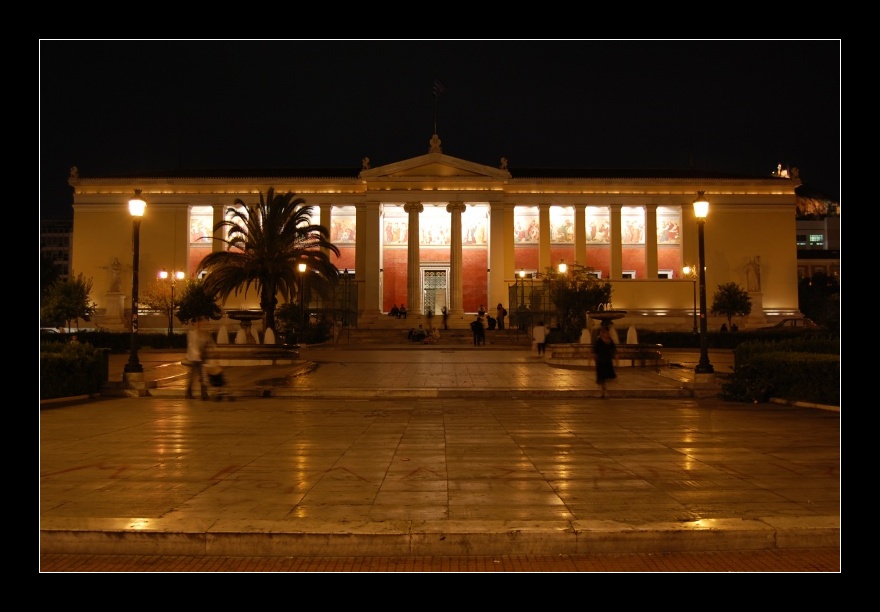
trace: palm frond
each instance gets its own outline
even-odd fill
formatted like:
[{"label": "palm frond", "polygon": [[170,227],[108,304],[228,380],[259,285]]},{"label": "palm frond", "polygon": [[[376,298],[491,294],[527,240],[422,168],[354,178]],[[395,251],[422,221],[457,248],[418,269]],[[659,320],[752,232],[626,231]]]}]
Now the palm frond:
[{"label": "palm frond", "polygon": [[310,221],[314,209],[292,193],[276,194],[274,188],[268,188],[265,198],[261,192],[259,204],[247,204],[239,198],[234,201],[235,207],[228,209],[226,218],[214,225],[215,233],[222,230],[224,237],[219,238],[229,249],[207,255],[199,265],[206,271],[205,289],[225,302],[230,295],[246,294],[251,287],[260,293],[260,303],[267,315],[267,325],[274,325],[274,309],[279,295],[292,302],[301,285],[297,265],[305,262],[309,271],[320,282],[309,285],[318,290],[338,276],[338,270],[329,257],[328,252],[340,256],[340,251],[329,239],[329,229]]}]

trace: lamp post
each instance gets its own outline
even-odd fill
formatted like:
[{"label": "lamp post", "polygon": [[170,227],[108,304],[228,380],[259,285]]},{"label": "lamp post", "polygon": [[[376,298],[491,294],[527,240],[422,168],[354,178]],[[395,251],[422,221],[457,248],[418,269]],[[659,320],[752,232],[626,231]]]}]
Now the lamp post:
[{"label": "lamp post", "polygon": [[158,278],[161,280],[170,282],[170,288],[171,296],[168,321],[169,319],[168,335],[173,336],[173,324],[174,302],[175,287],[176,281],[183,280],[185,276],[184,271],[175,271],[171,274],[164,267],[158,274]]},{"label": "lamp post", "polygon": [[133,260],[131,314],[130,343],[130,353],[129,360],[124,367],[124,380],[128,374],[143,374],[143,369],[138,357],[138,293],[139,271],[139,237],[140,223],[146,207],[146,202],[141,198],[141,189],[135,189],[135,195],[129,202],[129,210],[133,220]]},{"label": "lamp post", "polygon": [[526,313],[527,309],[525,303],[525,271],[521,268],[518,274],[518,280],[520,287],[517,310],[516,308],[517,325],[518,331],[523,331],[527,329],[529,325],[527,321]]},{"label": "lamp post", "polygon": [[563,337],[563,341],[567,340],[565,336],[566,328],[565,295],[565,280],[564,276],[567,271],[567,265],[563,258],[558,265],[558,271],[560,275],[559,284],[559,304],[561,312],[560,329]]},{"label": "lamp post", "polygon": [[[304,278],[307,267],[307,263],[298,263],[298,269],[300,273],[300,294],[301,316],[301,321],[300,325],[302,329],[300,335],[303,336],[303,332],[305,328],[305,306],[304,283]],[[302,337],[300,339],[302,342]]]},{"label": "lamp post", "polygon": [[518,310],[521,310],[524,305],[524,290],[525,286],[524,284],[525,272],[522,268],[519,272],[519,282],[521,287],[520,294],[520,300],[518,306]]},{"label": "lamp post", "polygon": [[693,333],[698,334],[697,311],[697,280],[699,276],[697,268],[693,266],[685,265],[682,270],[685,277],[691,278],[693,285]]},{"label": "lamp post", "polygon": [[698,244],[700,300],[700,359],[695,368],[695,374],[709,374],[714,373],[714,369],[709,361],[707,333],[707,312],[705,279],[706,273],[704,239],[704,227],[709,207],[709,203],[705,196],[704,191],[698,191],[697,197],[693,204],[698,227]]}]

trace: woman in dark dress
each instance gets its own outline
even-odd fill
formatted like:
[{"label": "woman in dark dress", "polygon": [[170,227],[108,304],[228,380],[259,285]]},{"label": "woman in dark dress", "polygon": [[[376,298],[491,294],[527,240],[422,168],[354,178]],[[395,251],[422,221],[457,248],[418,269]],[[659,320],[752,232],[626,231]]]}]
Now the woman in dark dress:
[{"label": "woman in dark dress", "polygon": [[616,347],[610,334],[610,328],[606,325],[600,326],[598,337],[593,346],[596,369],[596,380],[601,390],[601,397],[606,398],[606,381],[617,378],[614,366],[614,360],[616,351]]}]

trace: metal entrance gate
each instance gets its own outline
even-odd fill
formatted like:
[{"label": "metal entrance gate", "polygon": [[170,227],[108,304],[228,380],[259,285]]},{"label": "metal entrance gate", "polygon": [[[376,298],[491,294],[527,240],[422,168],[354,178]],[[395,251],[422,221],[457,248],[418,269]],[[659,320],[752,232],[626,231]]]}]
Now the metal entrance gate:
[{"label": "metal entrance gate", "polygon": [[423,314],[428,312],[437,313],[447,305],[447,288],[448,268],[439,269],[435,267],[427,267],[422,269],[422,294]]}]

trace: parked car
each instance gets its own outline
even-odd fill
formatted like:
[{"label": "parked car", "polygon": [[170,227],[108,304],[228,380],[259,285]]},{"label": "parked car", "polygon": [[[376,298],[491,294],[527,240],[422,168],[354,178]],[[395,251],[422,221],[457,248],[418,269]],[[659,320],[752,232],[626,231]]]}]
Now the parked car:
[{"label": "parked car", "polygon": [[793,317],[783,319],[775,324],[774,325],[760,328],[756,331],[762,331],[807,330],[819,330],[823,328],[807,317]]}]

